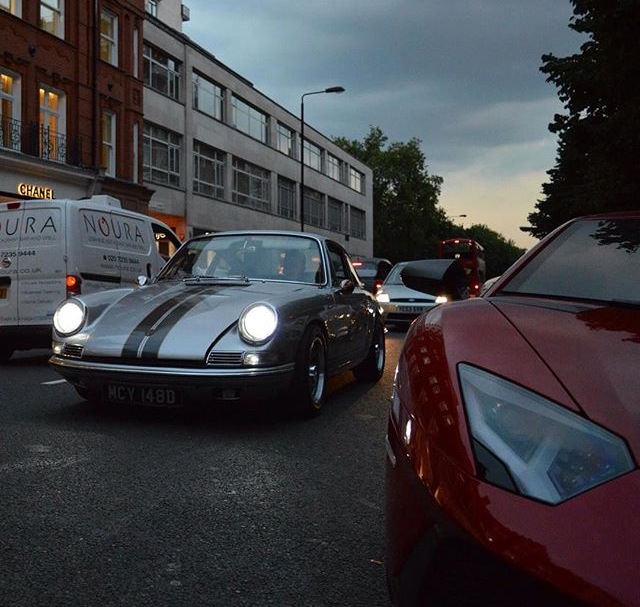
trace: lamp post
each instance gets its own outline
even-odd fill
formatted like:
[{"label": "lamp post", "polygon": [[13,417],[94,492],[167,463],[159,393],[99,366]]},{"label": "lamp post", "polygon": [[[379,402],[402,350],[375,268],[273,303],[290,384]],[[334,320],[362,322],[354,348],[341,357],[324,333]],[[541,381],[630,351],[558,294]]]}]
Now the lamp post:
[{"label": "lamp post", "polygon": [[305,93],[301,96],[300,117],[301,124],[300,125],[300,202],[299,206],[300,216],[300,231],[304,231],[304,127],[305,123],[304,116],[304,97],[312,95],[330,93],[342,93],[346,90],[341,86],[333,86],[322,90]]}]

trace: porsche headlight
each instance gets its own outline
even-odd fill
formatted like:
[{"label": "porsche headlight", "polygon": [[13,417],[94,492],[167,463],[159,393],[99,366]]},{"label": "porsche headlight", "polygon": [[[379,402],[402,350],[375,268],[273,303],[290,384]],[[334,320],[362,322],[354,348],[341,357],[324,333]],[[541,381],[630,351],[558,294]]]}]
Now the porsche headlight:
[{"label": "porsche headlight", "polygon": [[53,322],[55,330],[60,334],[64,336],[69,336],[79,331],[84,325],[86,318],[86,308],[81,302],[72,298],[66,300],[58,306],[53,317]]},{"label": "porsche headlight", "polygon": [[536,394],[492,374],[469,365],[460,364],[458,370],[479,471],[485,480],[505,488],[548,503],[557,504],[635,469],[635,465],[627,446],[621,438],[580,416]]},{"label": "porsche headlight", "polygon": [[277,327],[278,321],[278,316],[276,310],[271,306],[265,303],[257,303],[251,305],[244,309],[239,318],[239,331],[241,338],[251,344],[258,344],[263,343],[272,337]]}]

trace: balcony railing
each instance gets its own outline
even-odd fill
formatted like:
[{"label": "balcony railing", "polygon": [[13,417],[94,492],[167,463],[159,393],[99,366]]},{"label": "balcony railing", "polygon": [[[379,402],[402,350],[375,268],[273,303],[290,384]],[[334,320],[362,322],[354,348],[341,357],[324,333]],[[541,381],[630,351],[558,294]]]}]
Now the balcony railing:
[{"label": "balcony railing", "polygon": [[26,123],[5,117],[0,117],[0,148],[8,149],[38,157],[45,160],[63,163],[75,166],[85,167],[91,165],[89,158],[84,156],[89,153],[90,147],[87,143],[87,138],[78,136],[69,137],[65,134],[54,131],[35,122]]}]

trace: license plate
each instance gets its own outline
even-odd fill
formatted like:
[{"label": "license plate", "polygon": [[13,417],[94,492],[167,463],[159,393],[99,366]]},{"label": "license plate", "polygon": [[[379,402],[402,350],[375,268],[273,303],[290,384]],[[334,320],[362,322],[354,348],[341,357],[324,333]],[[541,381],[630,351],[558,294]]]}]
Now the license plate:
[{"label": "license plate", "polygon": [[181,393],[176,389],[163,386],[145,385],[139,385],[108,383],[104,389],[104,399],[109,402],[115,403],[168,407],[181,406]]},{"label": "license plate", "polygon": [[0,288],[0,299],[7,299],[8,295],[8,289],[6,288]]},{"label": "license plate", "polygon": [[418,306],[398,306],[398,310],[399,312],[412,313],[419,313],[422,311],[422,307]]}]

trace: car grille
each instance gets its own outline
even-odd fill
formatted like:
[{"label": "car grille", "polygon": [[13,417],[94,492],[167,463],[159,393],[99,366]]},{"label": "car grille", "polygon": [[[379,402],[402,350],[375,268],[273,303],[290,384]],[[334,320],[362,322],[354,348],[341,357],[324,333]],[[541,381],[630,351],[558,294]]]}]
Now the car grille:
[{"label": "car grille", "polygon": [[243,352],[212,352],[208,355],[206,363],[208,365],[214,366],[237,367],[242,366],[243,356]]},{"label": "car grille", "polygon": [[82,356],[84,347],[80,345],[68,344],[64,344],[62,355],[70,357],[79,358],[83,357]]}]

